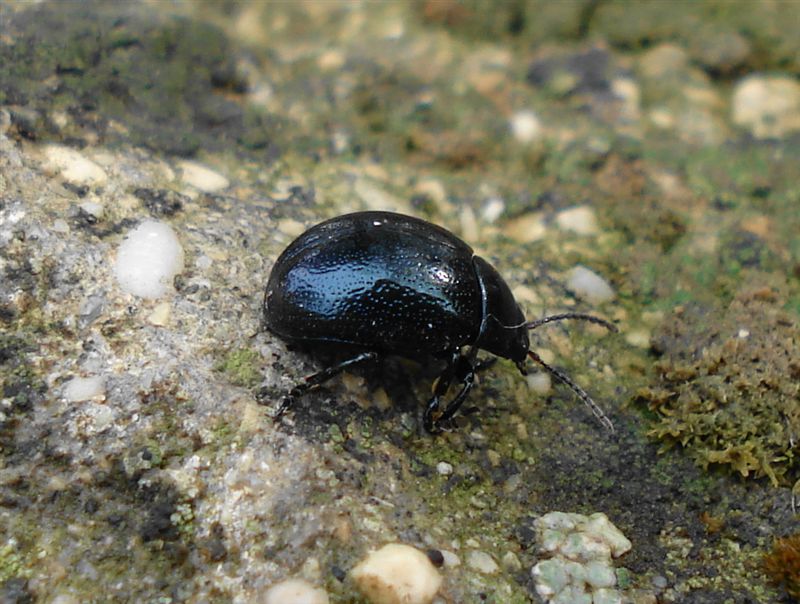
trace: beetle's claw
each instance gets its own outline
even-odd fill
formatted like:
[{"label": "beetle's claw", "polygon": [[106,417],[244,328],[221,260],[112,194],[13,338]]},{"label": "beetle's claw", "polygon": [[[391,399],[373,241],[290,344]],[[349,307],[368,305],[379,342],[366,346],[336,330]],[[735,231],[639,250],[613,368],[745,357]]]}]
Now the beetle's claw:
[{"label": "beetle's claw", "polygon": [[273,421],[280,421],[282,417],[292,404],[293,402],[293,398],[287,395],[282,401],[276,412],[272,416]]}]

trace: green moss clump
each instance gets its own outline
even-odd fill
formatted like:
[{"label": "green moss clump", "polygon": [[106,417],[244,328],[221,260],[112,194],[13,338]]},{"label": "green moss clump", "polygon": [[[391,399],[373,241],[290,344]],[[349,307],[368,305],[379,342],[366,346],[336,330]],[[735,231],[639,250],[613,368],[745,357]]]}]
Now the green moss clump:
[{"label": "green moss clump", "polygon": [[797,318],[782,310],[782,300],[774,290],[768,288],[742,289],[725,311],[718,312],[698,305],[678,307],[653,336],[653,348],[663,356],[655,365],[657,375],[652,385],[639,391],[638,395],[657,415],[650,433],[670,446],[677,444],[687,448],[704,468],[714,463],[726,466],[745,477],[768,477],[775,486],[797,479],[800,467],[792,442],[800,432],[800,328]]},{"label": "green moss clump", "polygon": [[229,352],[223,360],[216,365],[215,369],[224,373],[234,385],[250,388],[254,387],[261,381],[262,377],[260,369],[261,357],[256,351],[249,349],[237,349]]}]

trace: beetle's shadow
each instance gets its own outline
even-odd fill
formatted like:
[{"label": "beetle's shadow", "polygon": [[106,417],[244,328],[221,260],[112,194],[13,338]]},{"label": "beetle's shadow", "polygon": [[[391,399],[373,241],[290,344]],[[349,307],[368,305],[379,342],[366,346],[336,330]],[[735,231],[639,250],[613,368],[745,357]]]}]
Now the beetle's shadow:
[{"label": "beetle's shadow", "polygon": [[[431,385],[445,367],[446,362],[434,358],[420,359],[418,363],[395,356],[380,356],[374,361],[369,361],[350,367],[344,372],[295,398],[286,413],[288,418],[280,420],[283,429],[313,440],[328,440],[331,436],[331,426],[336,425],[346,440],[348,430],[365,427],[392,426],[389,431],[396,434],[410,430],[424,433],[421,423],[424,406],[431,394]],[[321,371],[355,356],[359,351],[342,347],[308,347],[292,345],[290,350],[303,356],[314,371]],[[295,376],[298,384],[308,373]]]}]

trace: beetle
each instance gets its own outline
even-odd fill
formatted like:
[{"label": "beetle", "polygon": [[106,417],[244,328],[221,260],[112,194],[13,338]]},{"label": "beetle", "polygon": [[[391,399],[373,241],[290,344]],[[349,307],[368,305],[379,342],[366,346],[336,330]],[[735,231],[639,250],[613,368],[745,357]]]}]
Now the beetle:
[{"label": "beetle", "polygon": [[[457,413],[473,386],[479,349],[512,361],[524,376],[529,357],[576,394],[608,429],[614,426],[590,396],[563,371],[548,364],[529,346],[529,331],[545,324],[566,319],[576,319],[596,323],[616,332],[616,327],[604,319],[588,314],[568,312],[527,321],[504,279],[492,265],[475,253],[470,246],[446,229],[415,217],[384,211],[364,211],[339,216],[315,225],[296,238],[279,256],[270,273],[263,300],[263,316],[265,328],[288,343],[341,348],[354,351],[353,356],[308,377],[294,387],[280,405],[276,418],[282,414],[295,398],[357,364],[392,355],[423,361],[426,357],[443,360],[447,364],[432,386],[432,395],[424,409],[423,424],[427,432],[436,433]],[[446,405],[442,401],[453,382],[460,383],[460,390]]]}]

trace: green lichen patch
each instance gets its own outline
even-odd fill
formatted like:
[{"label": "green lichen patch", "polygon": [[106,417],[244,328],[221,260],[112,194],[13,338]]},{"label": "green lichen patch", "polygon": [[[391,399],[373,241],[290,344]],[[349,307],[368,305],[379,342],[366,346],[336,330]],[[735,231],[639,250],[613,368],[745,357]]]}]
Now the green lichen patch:
[{"label": "green lichen patch", "polygon": [[772,288],[743,288],[726,309],[720,311],[697,305],[678,307],[653,336],[653,347],[661,357],[655,364],[656,378],[650,386],[639,391],[638,396],[657,416],[650,433],[668,446],[679,445],[687,448],[698,462],[706,467],[712,464],[724,465],[744,477],[754,478],[767,477],[775,485],[797,480],[798,460],[792,443],[800,431],[800,328],[797,317],[782,310],[783,300]]},{"label": "green lichen patch", "polygon": [[215,369],[224,373],[230,382],[238,386],[250,388],[255,387],[262,379],[262,374],[260,370],[260,366],[263,360],[259,353],[251,349],[245,348],[230,351],[226,355],[215,367]]}]

